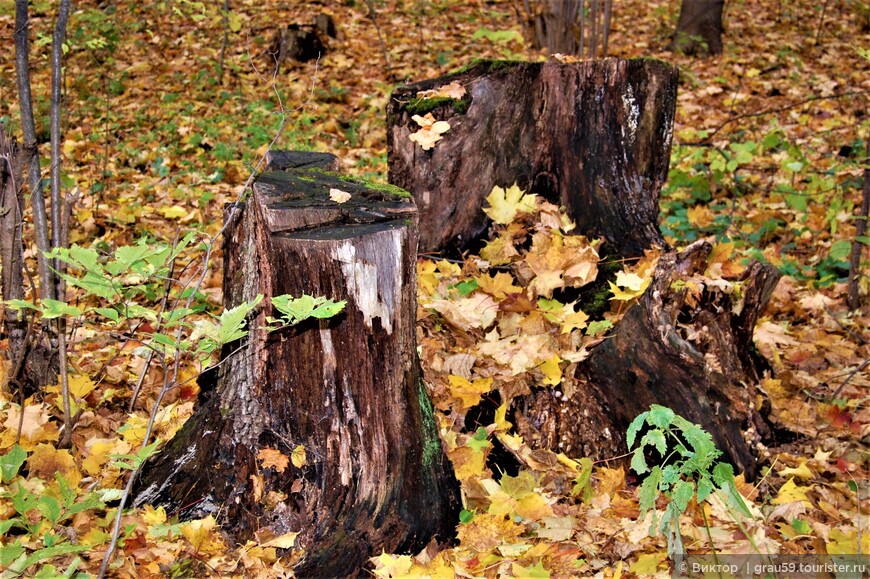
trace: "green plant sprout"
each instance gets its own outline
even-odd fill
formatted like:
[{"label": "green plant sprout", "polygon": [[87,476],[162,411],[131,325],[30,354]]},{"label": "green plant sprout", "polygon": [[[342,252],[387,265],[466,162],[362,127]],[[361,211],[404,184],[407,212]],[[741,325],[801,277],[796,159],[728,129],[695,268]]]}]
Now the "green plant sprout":
[{"label": "green plant sprout", "polygon": [[[628,427],[626,436],[628,449],[633,452],[631,467],[638,475],[647,475],[640,488],[640,519],[653,510],[650,536],[667,531],[668,553],[671,557],[684,552],[679,526],[679,519],[693,498],[698,502],[707,499],[716,488],[720,489],[728,506],[748,517],[753,516],[736,488],[733,469],[730,464],[717,461],[722,453],[715,445],[710,434],[699,426],[674,413],[671,409],[653,404],[649,410],[638,415]],[[648,466],[644,452],[649,449],[655,449],[662,458],[661,465]],[[654,505],[660,495],[669,498],[669,503],[659,521]],[[635,439],[645,429],[643,434],[635,449]]]}]

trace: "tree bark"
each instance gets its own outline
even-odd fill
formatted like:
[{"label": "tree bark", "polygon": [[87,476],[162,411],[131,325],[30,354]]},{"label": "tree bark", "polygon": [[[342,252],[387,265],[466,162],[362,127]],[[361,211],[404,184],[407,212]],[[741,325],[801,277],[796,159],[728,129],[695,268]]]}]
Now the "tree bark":
[{"label": "tree bark", "polygon": [[669,50],[682,52],[689,55],[698,55],[703,56],[720,54],[723,49],[722,41],[724,0],[682,0],[679,18],[675,33],[669,46]]},{"label": "tree bark", "polygon": [[757,474],[755,443],[771,435],[757,401],[764,398],[756,386],[764,363],[753,350],[752,331],[781,274],[774,267],[755,263],[742,274],[741,290],[729,294],[714,286],[705,287],[699,295],[692,295],[686,282],[705,271],[711,246],[700,240],[679,253],[670,253],[661,258],[649,288],[600,345],[593,349],[588,359],[580,363],[576,376],[567,379],[559,389],[538,389],[514,407],[514,419],[520,434],[534,445],[577,456],[587,456],[598,459],[622,455],[626,452],[625,432],[631,420],[654,404],[667,406],[709,431],[727,459],[751,480]]},{"label": "tree bark", "polygon": [[[4,301],[24,298],[22,249],[23,189],[22,179],[24,163],[22,153],[16,140],[8,137],[4,126],[0,124],[0,276],[0,285],[2,285],[2,297]],[[24,346],[24,321],[19,312],[7,307],[4,313],[4,330],[10,341],[10,349],[15,359],[21,354]]]},{"label": "tree bark", "polygon": [[[458,74],[396,88],[388,105],[388,157],[390,182],[413,193],[420,212],[420,250],[429,251],[466,247],[486,230],[488,223],[482,207],[493,186],[509,186],[514,182],[566,208],[580,231],[606,239],[606,251],[624,256],[639,256],[646,248],[667,246],[657,227],[659,190],[667,176],[676,98],[677,69],[659,61],[609,59],[570,64],[482,62]],[[442,141],[426,152],[408,137],[420,128],[411,117],[428,113],[451,124]],[[455,81],[467,91],[461,99],[418,98],[419,91],[436,89]]]},{"label": "tree bark", "polygon": [[[396,188],[369,186],[323,171],[299,171],[266,174],[257,179],[251,201],[229,232],[225,244],[225,301],[228,308],[265,294],[264,305],[275,295],[319,295],[348,302],[340,316],[271,333],[263,330],[269,306],[256,310],[248,337],[226,349],[214,389],[206,392],[201,407],[144,473],[135,502],[166,505],[188,517],[221,512],[223,528],[236,540],[299,532],[295,549],[305,551],[293,570],[299,577],[350,577],[360,575],[368,557],[381,552],[412,552],[423,548],[434,536],[445,540],[453,535],[460,508],[458,486],[440,442],[433,411],[420,376],[415,344],[416,276],[416,210],[408,195]],[[309,463],[280,472],[257,459],[262,449],[276,449],[289,457],[297,445],[304,446]],[[331,188],[352,194],[350,200],[340,205],[327,198]]]}]

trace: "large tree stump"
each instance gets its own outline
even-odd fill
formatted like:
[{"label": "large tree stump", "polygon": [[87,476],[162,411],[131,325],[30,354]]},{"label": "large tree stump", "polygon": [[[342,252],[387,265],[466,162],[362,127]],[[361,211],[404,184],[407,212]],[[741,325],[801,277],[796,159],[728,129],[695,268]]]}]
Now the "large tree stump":
[{"label": "large tree stump", "polygon": [[660,260],[649,288],[600,345],[579,365],[576,377],[569,377],[559,389],[537,389],[514,407],[514,417],[520,433],[531,443],[575,455],[605,458],[626,453],[625,432],[631,420],[654,404],[667,406],[706,429],[727,458],[750,479],[755,476],[757,468],[754,444],[770,434],[758,403],[763,398],[756,387],[762,362],[752,348],[752,331],[781,274],[774,267],[755,263],[744,272],[738,288],[702,286],[711,246],[700,240],[681,252],[664,255]]},{"label": "large tree stump", "polygon": [[[433,411],[420,377],[415,346],[416,210],[409,196],[396,188],[369,186],[318,171],[263,174],[255,184],[251,201],[229,233],[225,245],[225,301],[229,308],[264,293],[263,305],[250,322],[252,329],[248,337],[230,347],[218,371],[217,385],[186,425],[148,468],[140,482],[137,503],[164,504],[186,516],[220,515],[223,528],[237,540],[299,532],[295,546],[305,553],[294,569],[299,577],[351,577],[361,573],[368,557],[381,551],[404,552],[422,549],[433,537],[448,538],[454,533],[459,507],[458,487],[441,445]],[[304,294],[348,301],[340,316],[271,333],[261,330],[270,311],[269,299],[279,294]],[[305,448],[309,464],[280,471],[257,459],[261,449],[276,449],[289,457],[297,444]],[[327,197],[331,188],[351,193],[350,200],[340,205]]]},{"label": "large tree stump", "polygon": [[[481,206],[494,185],[506,187],[515,182],[566,208],[582,232],[606,239],[608,253],[629,256],[640,256],[646,248],[666,245],[657,227],[659,190],[667,176],[676,98],[677,69],[659,61],[609,59],[568,64],[481,62],[462,73],[396,88],[388,105],[388,157],[390,182],[412,193],[420,211],[420,249],[433,252],[452,246],[463,247],[486,230],[488,223]],[[451,124],[443,139],[427,152],[408,137],[420,128],[411,117],[428,113]],[[455,82],[466,90],[462,98],[423,98],[417,93],[438,88]]]}]

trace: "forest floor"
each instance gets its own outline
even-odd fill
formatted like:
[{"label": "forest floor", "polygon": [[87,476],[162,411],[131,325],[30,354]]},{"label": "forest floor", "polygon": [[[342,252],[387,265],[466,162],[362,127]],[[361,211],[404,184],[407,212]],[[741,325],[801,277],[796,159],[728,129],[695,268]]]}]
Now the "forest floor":
[{"label": "forest floor", "polygon": [[[867,276],[862,279],[863,309],[850,313],[845,303],[848,254],[860,202],[870,91],[870,21],[867,2],[792,2],[741,0],[727,3],[724,55],[700,60],[663,51],[677,16],[677,1],[616,1],[609,55],[660,58],[679,66],[680,80],[670,179],[662,194],[662,231],[677,248],[701,238],[712,240],[734,268],[754,258],[776,265],[785,274],[755,332],[756,345],[773,369],[760,386],[770,399],[774,424],[799,435],[786,446],[766,448],[761,478],[737,484],[749,512],[738,513],[716,498],[688,504],[679,524],[685,545],[692,553],[870,554],[870,376],[870,313]],[[196,231],[201,243],[219,231],[223,204],[237,199],[262,154],[280,131],[275,148],[332,152],[350,174],[386,179],[385,106],[394,85],[445,75],[477,58],[544,59],[522,37],[520,1],[375,0],[376,28],[365,2],[230,2],[233,11],[223,16],[212,2],[77,2],[68,29],[64,99],[63,183],[77,198],[70,241],[106,254],[144,239],[150,248]],[[174,379],[154,433],[166,441],[193,411],[198,389],[194,380],[205,362],[186,355],[177,375],[147,354],[158,330],[144,311],[116,323],[91,311],[77,320],[70,348],[70,386],[78,418],[70,449],[56,449],[63,416],[59,385],[31,395],[22,408],[17,391],[0,390],[0,577],[96,573],[108,544],[119,494],[145,433],[148,416],[167,375]],[[637,479],[624,469],[532,449],[511,435],[503,417],[473,433],[441,413],[444,440],[463,486],[466,505],[457,545],[415,557],[383,555],[372,563],[380,577],[595,577],[670,576],[666,535],[649,533],[652,514],[640,518]],[[517,353],[478,348],[484,333],[456,313],[468,292],[449,291],[473,280],[482,290],[480,272],[466,264],[424,259],[419,262],[422,360],[437,409],[461,416],[491,389],[518,394],[530,385],[562,380],[572,357],[554,341],[566,320],[515,321],[539,328],[537,345],[559,357],[516,363]],[[114,576],[288,576],[288,554],[263,538],[240,547],[224,544],[214,519],[179,523],[162,510],[148,507],[124,514],[124,537],[113,562]],[[321,11],[333,15],[339,32],[319,61],[275,65],[267,51],[279,26],[311,22]],[[33,89],[44,168],[48,165],[49,58],[54,2],[31,2]],[[129,300],[155,312],[165,294],[176,298],[201,272],[202,247],[193,242],[174,265],[178,287],[128,277]],[[21,138],[12,38],[14,2],[0,0],[0,24],[8,49],[0,54],[0,121]],[[194,328],[221,304],[220,251],[216,253],[189,315]],[[526,461],[518,476],[496,479],[486,460],[490,440],[497,437]],[[93,293],[69,289],[69,304],[107,308]],[[487,277],[493,301],[517,280]],[[475,371],[459,375],[455,356],[474,354]],[[146,377],[130,412],[134,389],[143,373]],[[12,366],[8,359],[0,368],[5,384]],[[613,321],[624,303],[599,322]]]}]

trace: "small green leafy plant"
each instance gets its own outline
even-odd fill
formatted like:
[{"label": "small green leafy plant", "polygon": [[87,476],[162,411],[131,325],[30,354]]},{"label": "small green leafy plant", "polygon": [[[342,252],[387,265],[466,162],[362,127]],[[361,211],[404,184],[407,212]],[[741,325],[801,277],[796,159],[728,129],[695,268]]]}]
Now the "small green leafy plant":
[{"label": "small green leafy plant", "polygon": [[[631,468],[639,475],[646,475],[640,490],[640,518],[650,511],[654,512],[650,535],[667,531],[669,556],[684,552],[679,529],[679,519],[693,498],[700,502],[708,498],[715,489],[720,489],[730,507],[747,516],[752,516],[735,485],[733,468],[730,464],[717,461],[722,453],[715,445],[710,434],[697,425],[676,414],[669,408],[653,404],[649,410],[638,415],[629,426],[627,432],[627,446],[633,453]],[[669,502],[660,520],[655,510],[656,501],[660,495],[668,498]],[[646,451],[653,449],[662,457],[661,463],[651,467],[647,464]],[[635,447],[637,436],[643,431],[642,436]]]}]

